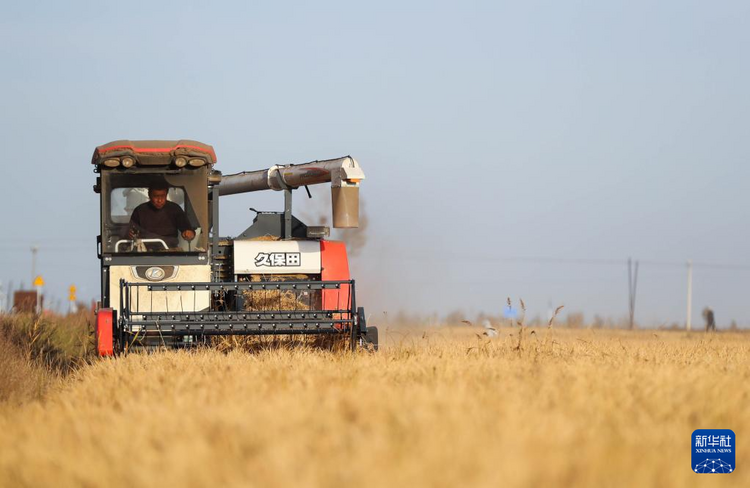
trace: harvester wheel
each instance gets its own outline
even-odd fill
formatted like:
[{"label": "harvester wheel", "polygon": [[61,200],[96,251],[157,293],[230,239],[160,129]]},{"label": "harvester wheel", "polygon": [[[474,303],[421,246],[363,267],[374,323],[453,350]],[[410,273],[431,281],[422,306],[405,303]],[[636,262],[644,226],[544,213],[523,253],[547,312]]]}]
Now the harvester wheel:
[{"label": "harvester wheel", "polygon": [[371,347],[375,351],[377,351],[379,347],[378,336],[378,329],[374,325],[370,327],[366,327],[364,337],[364,343],[366,347]]},{"label": "harvester wheel", "polygon": [[368,327],[366,323],[366,316],[363,308],[359,307],[357,311],[358,318],[357,323],[358,334],[357,335],[357,341],[360,346],[366,349],[374,351],[378,351],[378,332],[377,327]]}]

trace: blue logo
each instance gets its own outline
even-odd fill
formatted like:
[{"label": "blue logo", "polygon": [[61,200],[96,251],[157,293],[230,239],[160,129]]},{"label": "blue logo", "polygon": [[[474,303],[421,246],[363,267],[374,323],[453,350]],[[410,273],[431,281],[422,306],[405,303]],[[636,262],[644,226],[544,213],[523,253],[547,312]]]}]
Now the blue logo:
[{"label": "blue logo", "polygon": [[722,473],[732,473],[735,469],[735,454],[736,438],[734,432],[728,429],[699,429],[694,431],[691,438],[692,452],[692,468],[695,473],[717,474]]}]

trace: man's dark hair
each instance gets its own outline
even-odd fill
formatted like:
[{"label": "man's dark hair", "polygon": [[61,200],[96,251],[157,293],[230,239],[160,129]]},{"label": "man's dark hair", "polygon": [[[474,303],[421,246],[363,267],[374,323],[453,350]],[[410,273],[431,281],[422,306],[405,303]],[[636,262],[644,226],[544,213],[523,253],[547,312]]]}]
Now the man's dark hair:
[{"label": "man's dark hair", "polygon": [[148,188],[148,192],[149,194],[154,191],[157,190],[164,190],[168,191],[170,187],[169,186],[166,182],[160,181],[162,182],[156,182],[149,184]]}]

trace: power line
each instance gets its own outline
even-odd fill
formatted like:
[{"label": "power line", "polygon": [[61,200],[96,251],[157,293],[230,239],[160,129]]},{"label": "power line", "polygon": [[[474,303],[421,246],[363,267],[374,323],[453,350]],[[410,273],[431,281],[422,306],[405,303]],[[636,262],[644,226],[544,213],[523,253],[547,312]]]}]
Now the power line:
[{"label": "power line", "polygon": [[92,237],[73,237],[75,238],[67,237],[50,237],[48,236],[37,239],[25,237],[26,238],[15,238],[11,237],[4,239],[4,243],[16,243],[26,245],[30,245],[31,243],[60,242],[90,242],[94,240]]},{"label": "power line", "polygon": [[[471,254],[471,260],[485,263],[496,262],[511,262],[545,264],[580,264],[614,266],[627,266],[628,259],[567,258],[536,256],[492,256]],[[440,261],[467,258],[466,254],[457,255],[453,253],[433,257],[422,255],[409,255],[401,254],[397,255],[377,256],[378,260]],[[712,269],[745,270],[750,270],[750,265],[743,263],[725,263],[693,262],[693,267]],[[638,260],[641,265],[687,268],[687,261]]]},{"label": "power line", "polygon": [[[693,267],[721,269],[746,269],[750,270],[750,265],[742,263],[720,263],[698,262],[692,262]],[[657,266],[678,267],[684,268],[689,266],[688,261],[663,261],[641,260],[640,262],[645,264]]]}]

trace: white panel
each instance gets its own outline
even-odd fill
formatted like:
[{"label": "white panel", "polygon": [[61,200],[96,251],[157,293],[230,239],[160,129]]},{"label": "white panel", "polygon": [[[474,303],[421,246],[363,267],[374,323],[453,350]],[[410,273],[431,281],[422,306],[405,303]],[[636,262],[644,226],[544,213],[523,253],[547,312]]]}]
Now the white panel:
[{"label": "white panel", "polygon": [[319,274],[321,270],[320,241],[262,241],[240,240],[234,242],[234,274]]},{"label": "white panel", "polygon": [[[186,311],[199,311],[209,309],[210,291],[186,291],[182,292],[172,291],[167,292],[161,291],[148,292],[146,288],[139,288],[137,297],[134,290],[131,299],[131,309],[143,312]],[[156,285],[160,283],[177,282],[211,282],[211,270],[209,265],[179,265],[175,275],[162,281],[152,282],[139,277],[133,272],[133,266],[110,266],[110,306],[114,309],[119,309],[120,297],[120,277],[131,283],[148,283]]]}]

